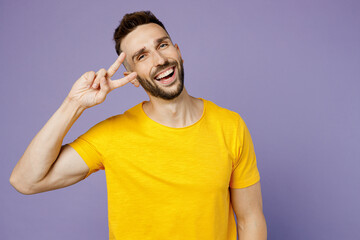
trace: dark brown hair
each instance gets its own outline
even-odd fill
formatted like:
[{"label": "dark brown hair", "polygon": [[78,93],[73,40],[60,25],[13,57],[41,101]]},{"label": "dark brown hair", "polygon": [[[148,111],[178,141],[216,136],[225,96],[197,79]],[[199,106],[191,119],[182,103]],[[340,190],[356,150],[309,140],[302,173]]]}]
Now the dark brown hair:
[{"label": "dark brown hair", "polygon": [[119,26],[116,28],[113,37],[114,42],[115,40],[115,49],[118,55],[122,52],[120,48],[120,46],[121,42],[126,35],[133,31],[137,27],[144,24],[153,23],[157,24],[160,26],[168,33],[165,27],[160,20],[158,20],[154,14],[150,11],[140,11],[136,12],[125,14],[121,21]]}]

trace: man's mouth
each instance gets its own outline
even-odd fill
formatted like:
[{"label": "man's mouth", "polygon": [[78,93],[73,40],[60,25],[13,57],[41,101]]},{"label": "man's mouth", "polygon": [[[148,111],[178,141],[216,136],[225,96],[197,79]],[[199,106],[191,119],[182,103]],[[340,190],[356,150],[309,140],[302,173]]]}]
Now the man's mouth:
[{"label": "man's mouth", "polygon": [[161,72],[155,76],[155,80],[159,81],[164,80],[170,79],[173,75],[175,71],[175,66],[168,68]]}]

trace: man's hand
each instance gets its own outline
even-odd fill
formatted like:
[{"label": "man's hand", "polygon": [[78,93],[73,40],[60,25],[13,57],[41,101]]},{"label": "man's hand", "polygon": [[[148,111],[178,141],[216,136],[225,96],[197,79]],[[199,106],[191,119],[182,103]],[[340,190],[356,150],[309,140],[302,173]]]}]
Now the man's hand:
[{"label": "man's hand", "polygon": [[101,103],[104,101],[108,93],[115,89],[120,87],[135,79],[137,75],[135,71],[123,78],[115,80],[111,80],[111,78],[116,72],[125,59],[125,53],[122,52],[114,63],[110,67],[107,71],[103,68],[96,72],[90,71],[83,74],[74,84],[72,88],[67,97],[70,100],[77,103],[81,108],[86,109]]}]

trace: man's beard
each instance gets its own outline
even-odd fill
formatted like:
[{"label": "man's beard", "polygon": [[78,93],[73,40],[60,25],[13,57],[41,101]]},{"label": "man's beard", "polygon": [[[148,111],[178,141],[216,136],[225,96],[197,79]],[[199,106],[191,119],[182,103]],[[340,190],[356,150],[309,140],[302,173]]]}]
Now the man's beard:
[{"label": "man's beard", "polygon": [[[180,61],[180,66],[176,61],[172,62],[166,61],[163,66],[159,66],[155,72],[155,74],[169,67],[174,65],[175,62],[177,68],[176,72],[177,76],[174,77],[179,78],[174,80],[174,82],[167,86],[161,87],[157,84],[156,84],[154,79],[155,75],[150,78],[152,79],[149,80],[142,78],[138,76],[137,78],[139,82],[146,92],[147,91],[150,95],[166,100],[171,100],[179,96],[183,90],[184,86],[184,70],[182,61]],[[177,87],[174,91],[172,91],[165,89],[177,83],[178,80],[180,82],[179,83]]]}]

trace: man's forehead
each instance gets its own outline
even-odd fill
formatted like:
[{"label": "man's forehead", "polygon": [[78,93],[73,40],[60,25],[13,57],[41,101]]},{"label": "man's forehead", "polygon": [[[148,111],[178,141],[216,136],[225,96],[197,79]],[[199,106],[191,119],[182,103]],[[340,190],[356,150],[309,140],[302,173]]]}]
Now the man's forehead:
[{"label": "man's forehead", "polygon": [[147,48],[153,45],[156,41],[157,40],[164,37],[169,37],[167,33],[162,27],[158,25],[153,23],[152,23],[141,25],[131,32],[122,40],[121,45],[121,49],[127,54],[127,58],[129,57],[137,51],[142,48]]}]

